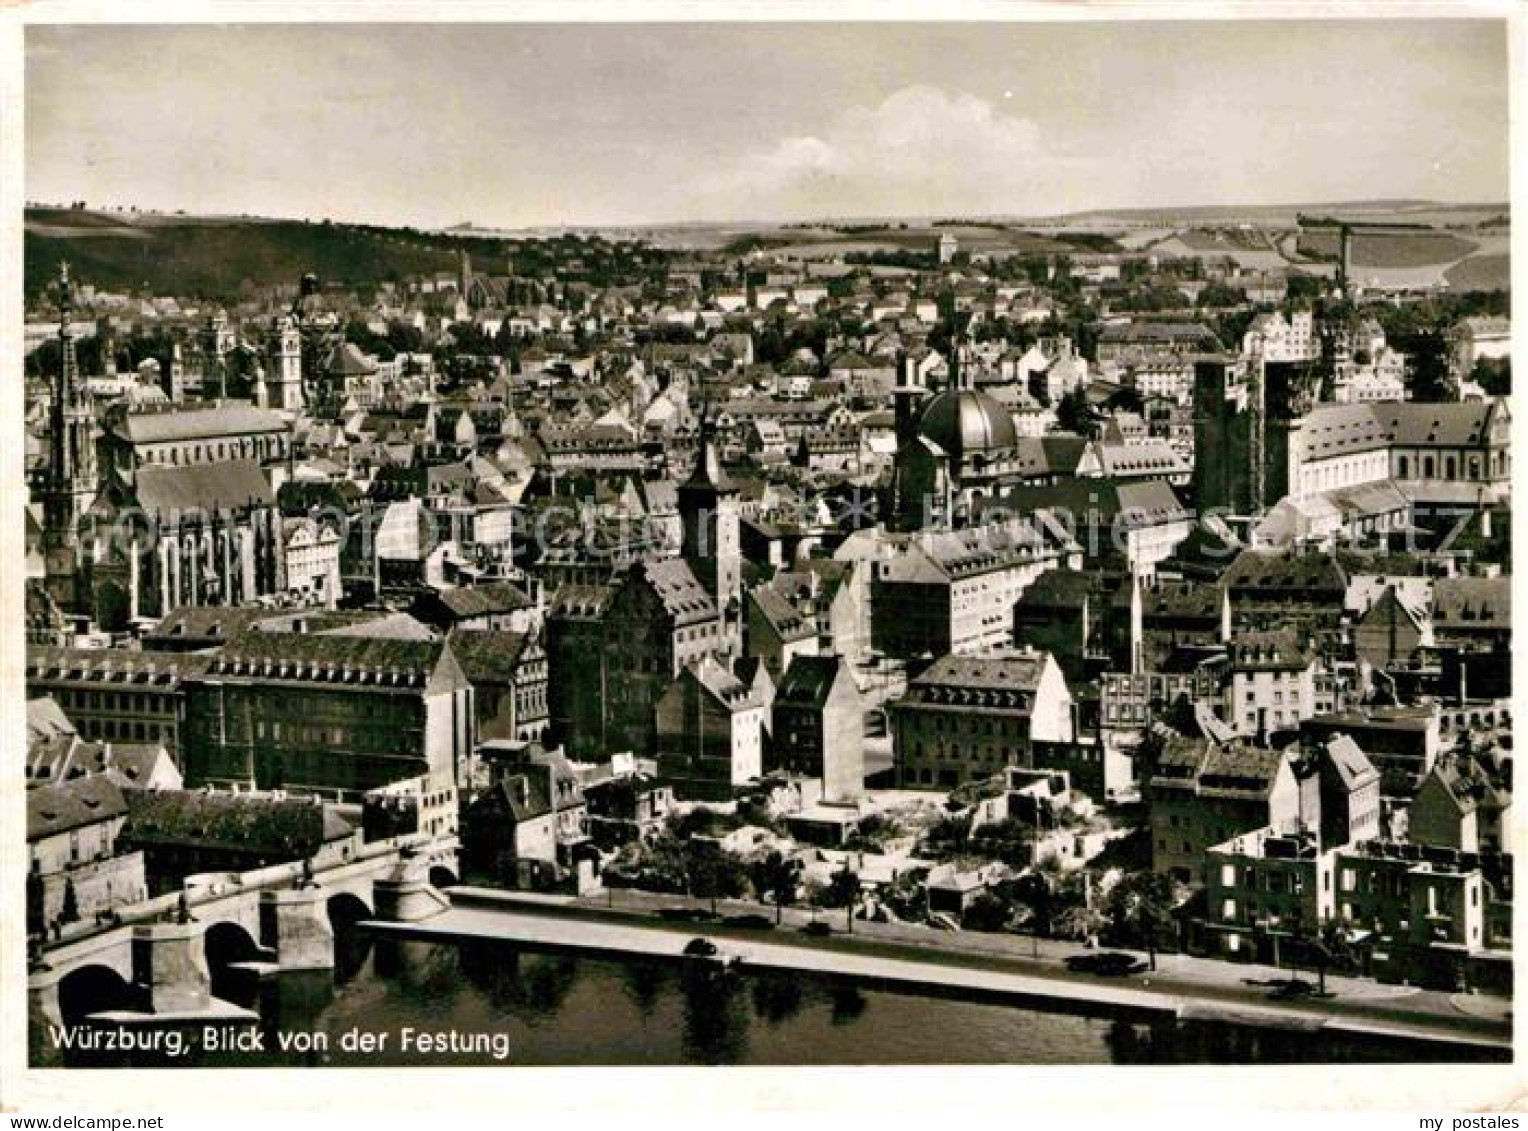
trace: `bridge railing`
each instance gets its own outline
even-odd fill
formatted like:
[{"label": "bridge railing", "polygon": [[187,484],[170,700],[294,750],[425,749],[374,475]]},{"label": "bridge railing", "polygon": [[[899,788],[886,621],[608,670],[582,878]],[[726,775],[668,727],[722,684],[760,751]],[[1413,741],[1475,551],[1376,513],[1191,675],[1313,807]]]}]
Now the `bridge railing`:
[{"label": "bridge railing", "polygon": [[[183,896],[190,911],[256,892],[287,887],[303,878],[305,861],[299,860],[272,865],[231,876],[227,884],[193,891],[185,888],[135,903],[114,908],[115,917],[109,922],[93,925],[52,942],[44,942],[44,952],[52,952],[120,930],[158,920],[179,910]],[[459,843],[455,836],[438,838],[426,833],[412,833],[377,841],[364,842],[349,857],[313,872],[313,878],[344,879],[355,873],[372,870],[378,861],[399,856],[410,849],[434,853],[456,850]]]}]

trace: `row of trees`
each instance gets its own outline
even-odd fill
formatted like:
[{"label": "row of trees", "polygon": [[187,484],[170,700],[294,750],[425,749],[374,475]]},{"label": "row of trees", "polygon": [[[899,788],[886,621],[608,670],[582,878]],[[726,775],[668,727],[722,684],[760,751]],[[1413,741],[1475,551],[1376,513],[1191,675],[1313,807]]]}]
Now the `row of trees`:
[{"label": "row of trees", "polygon": [[805,881],[801,862],[774,849],[748,861],[724,850],[713,841],[701,838],[681,838],[672,827],[644,845],[634,846],[613,867],[611,878],[618,877],[641,889],[682,894],[707,902],[715,915],[719,899],[750,897],[773,905],[777,924],[783,919],[784,908],[804,903],[813,907],[846,909],[850,931],[862,888],[858,876],[846,867],[833,874],[825,885]]}]

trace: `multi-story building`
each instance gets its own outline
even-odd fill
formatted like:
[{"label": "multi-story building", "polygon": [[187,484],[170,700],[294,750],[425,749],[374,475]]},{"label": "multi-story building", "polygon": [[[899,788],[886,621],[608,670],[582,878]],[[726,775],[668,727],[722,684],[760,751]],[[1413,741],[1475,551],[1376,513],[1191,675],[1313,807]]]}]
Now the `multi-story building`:
[{"label": "multi-story building", "polygon": [[731,656],[735,637],[727,631],[714,600],[682,559],[669,559],[633,565],[611,586],[566,587],[557,594],[548,617],[549,705],[552,733],[573,758],[602,758],[620,750],[648,755],[655,749],[654,709],[664,693],[683,668],[707,655]]},{"label": "multi-story building", "polygon": [[463,811],[462,838],[464,866],[468,871],[514,887],[538,889],[554,886],[589,853],[588,809],[576,771],[560,751],[548,751],[537,745],[488,743],[481,750],[491,766],[491,785],[475,794]]},{"label": "multi-story building", "polygon": [[763,771],[763,716],[765,707],[756,689],[746,685],[712,656],[708,655],[684,668],[656,704],[656,748],[659,777],[672,784],[676,795],[685,800],[731,800],[735,789],[759,777]]},{"label": "multi-story building", "polygon": [[1469,853],[1512,853],[1512,795],[1507,775],[1470,754],[1446,756],[1438,761],[1424,778],[1407,812],[1407,837],[1414,843],[1455,849]]},{"label": "multi-story building", "polygon": [[964,654],[1011,645],[1013,606],[1034,579],[1051,568],[1081,569],[1079,546],[1066,531],[1046,522],[1013,519],[961,530],[923,533],[912,537],[893,557],[872,561],[870,587],[872,644],[876,649],[894,658],[909,659],[949,653]]},{"label": "multi-story building", "polygon": [[474,748],[472,688],[447,642],[392,639],[356,635],[252,632],[240,637],[213,656],[187,697],[186,784],[274,790],[356,802],[369,790],[405,779],[428,775],[435,793],[452,794]]},{"label": "multi-story building", "polygon": [[191,465],[144,464],[128,479],[108,477],[83,523],[84,569],[96,619],[103,627],[120,631],[137,618],[158,616],[183,605],[236,605],[278,592],[282,586],[283,537],[281,517],[270,482],[255,459],[243,458]]},{"label": "multi-story building", "polygon": [[909,683],[905,696],[890,705],[897,782],[900,787],[948,789],[1001,774],[1008,766],[1032,766],[1032,744],[1040,742],[1068,742],[1076,736],[1072,698],[1059,665],[1051,655],[1038,651],[986,656],[945,656]]},{"label": "multi-story building", "polygon": [[1366,971],[1382,978],[1453,990],[1468,981],[1493,981],[1504,989],[1510,987],[1512,871],[1509,856],[1464,854],[1455,850],[1375,839],[1336,851],[1334,916],[1360,939]]},{"label": "multi-story building", "polygon": [[771,735],[774,765],[790,774],[819,779],[822,788],[821,800],[828,804],[857,802],[864,794],[864,704],[849,661],[840,655],[827,654],[795,657],[785,672],[773,699]]},{"label": "multi-story building", "polygon": [[1510,481],[1510,412],[1502,399],[1448,404],[1386,402],[1369,404],[1319,405],[1297,423],[1288,435],[1288,481],[1290,494],[1298,498],[1328,490],[1387,479],[1467,484],[1502,492]]},{"label": "multi-story building", "polygon": [[1314,834],[1298,827],[1261,827],[1207,848],[1202,872],[1206,895],[1204,925],[1211,952],[1245,960],[1279,962],[1279,946],[1289,946],[1296,938],[1315,938],[1333,915],[1336,895],[1333,880],[1337,851],[1323,848]]},{"label": "multi-story building", "polygon": [[1300,723],[1301,739],[1307,745],[1321,744],[1338,735],[1347,735],[1357,743],[1381,775],[1381,790],[1384,796],[1408,798],[1413,796],[1423,780],[1431,771],[1442,748],[1440,715],[1436,703],[1395,707],[1367,706],[1313,715]]},{"label": "multi-story building", "polygon": [[102,441],[105,470],[129,482],[142,468],[200,466],[234,460],[252,460],[258,464],[278,465],[287,460],[292,452],[292,424],[277,413],[243,401],[229,400],[145,408],[112,416],[107,423]]},{"label": "multi-story building", "polygon": [[28,696],[51,696],[86,740],[100,742],[158,743],[166,748],[181,771],[186,767],[189,741],[186,733],[188,684],[205,672],[211,661],[205,655],[120,649],[86,649],[34,647],[28,649],[26,679]]},{"label": "multi-story building", "polygon": [[1316,656],[1302,644],[1294,631],[1243,632],[1232,639],[1224,716],[1239,734],[1250,737],[1297,729],[1301,721],[1316,713],[1315,680],[1318,664]]},{"label": "multi-story building", "polygon": [[449,635],[450,646],[472,687],[477,736],[480,742],[494,739],[542,741],[549,724],[548,689],[548,660],[540,633],[458,629]]},{"label": "multi-story building", "polygon": [[1258,355],[1272,362],[1309,362],[1318,359],[1321,353],[1321,342],[1311,310],[1294,310],[1286,317],[1280,312],[1259,314],[1253,319],[1243,337],[1243,353]]},{"label": "multi-story building", "polygon": [[27,933],[41,934],[51,926],[61,927],[68,921],[93,918],[97,913],[147,897],[143,855],[118,846],[117,841],[127,814],[127,791],[111,776],[97,773],[28,790],[26,796],[27,891]]},{"label": "multi-story building", "polygon": [[1199,878],[1207,849],[1258,829],[1303,821],[1318,803],[1314,778],[1306,788],[1297,777],[1292,758],[1284,752],[1236,743],[1220,745],[1205,740],[1170,739],[1157,756],[1144,789],[1150,815],[1154,870],[1190,882]]}]

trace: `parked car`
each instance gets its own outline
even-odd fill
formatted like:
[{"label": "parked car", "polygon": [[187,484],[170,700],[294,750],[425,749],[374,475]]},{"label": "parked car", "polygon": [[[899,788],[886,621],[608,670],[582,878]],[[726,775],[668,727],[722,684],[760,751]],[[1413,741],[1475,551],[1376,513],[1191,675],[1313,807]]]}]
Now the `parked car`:
[{"label": "parked car", "polygon": [[685,957],[695,960],[697,964],[709,970],[721,972],[731,971],[742,965],[743,960],[741,955],[725,952],[709,939],[702,937],[696,937],[686,944],[683,953]]},{"label": "parked car", "polygon": [[1312,995],[1316,990],[1316,985],[1308,981],[1297,978],[1291,978],[1279,983],[1269,994],[1270,998],[1284,1000],[1304,998]]},{"label": "parked car", "polygon": [[1125,952],[1099,952],[1070,956],[1066,961],[1067,968],[1074,972],[1088,973],[1110,977],[1124,977],[1145,972],[1148,968],[1147,963]]},{"label": "parked car", "polygon": [[770,930],[774,928],[774,921],[767,916],[758,914],[740,914],[727,917],[723,919],[724,926],[756,930]]},{"label": "parked car", "polygon": [[662,908],[657,913],[659,918],[669,921],[688,922],[705,922],[713,920],[717,917],[707,910],[702,908]]}]

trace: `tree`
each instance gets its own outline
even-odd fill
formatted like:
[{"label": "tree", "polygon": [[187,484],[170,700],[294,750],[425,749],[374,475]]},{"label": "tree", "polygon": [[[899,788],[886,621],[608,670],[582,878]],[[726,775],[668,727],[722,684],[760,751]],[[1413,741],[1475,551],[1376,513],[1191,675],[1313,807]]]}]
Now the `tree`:
[{"label": "tree", "polygon": [[989,889],[977,894],[961,916],[961,925],[964,929],[983,932],[999,932],[1006,929],[1012,915],[1012,909],[1007,901],[995,890]]},{"label": "tree", "polygon": [[1494,396],[1511,395],[1511,358],[1493,359],[1481,358],[1476,361],[1469,378],[1480,385],[1487,395]]},{"label": "tree", "polygon": [[859,875],[850,869],[846,861],[841,869],[832,875],[822,897],[824,905],[832,907],[843,906],[847,908],[847,931],[853,933],[853,919],[862,886]]},{"label": "tree", "polygon": [[971,821],[969,817],[962,817],[943,815],[927,829],[924,835],[923,850],[926,854],[938,858],[945,858],[965,852],[969,840]]},{"label": "tree", "polygon": [[1432,329],[1417,334],[1408,351],[1411,368],[1410,392],[1412,399],[1421,402],[1437,402],[1449,399],[1451,387],[1446,341],[1440,331]]},{"label": "tree", "polygon": [[1161,938],[1174,924],[1174,910],[1177,904],[1175,886],[1170,877],[1155,872],[1141,872],[1128,876],[1110,891],[1108,901],[1109,919],[1120,935],[1145,946],[1148,950],[1151,969],[1156,970],[1156,952]]},{"label": "tree", "polygon": [[767,892],[775,906],[777,924],[783,920],[783,908],[795,901],[802,868],[798,860],[786,856],[775,849],[755,863],[753,879],[755,888],[761,897]]},{"label": "tree", "polygon": [[1050,924],[1051,933],[1058,937],[1084,941],[1095,936],[1103,929],[1107,921],[1104,915],[1096,909],[1084,904],[1067,906],[1053,918]]},{"label": "tree", "polygon": [[736,860],[716,846],[702,842],[692,842],[685,847],[684,856],[685,873],[689,894],[694,897],[709,900],[711,912],[716,914],[718,897],[734,897],[741,894],[744,888],[745,880],[741,866]]},{"label": "tree", "polygon": [[1133,386],[1126,385],[1119,388],[1110,395],[1107,402],[1107,407],[1112,411],[1120,411],[1140,414],[1144,412],[1144,400],[1138,389]]},{"label": "tree", "polygon": [[1062,429],[1082,435],[1091,434],[1093,424],[1092,417],[1086,403],[1086,399],[1082,388],[1077,387],[1064,394],[1056,406],[1057,420]]}]

